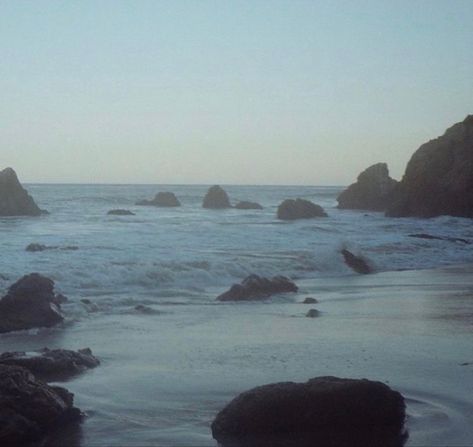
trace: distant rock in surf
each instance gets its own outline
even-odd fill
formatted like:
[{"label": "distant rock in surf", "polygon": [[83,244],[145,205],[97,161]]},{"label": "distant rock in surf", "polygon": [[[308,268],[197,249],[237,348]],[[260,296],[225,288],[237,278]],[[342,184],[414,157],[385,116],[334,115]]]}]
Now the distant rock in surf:
[{"label": "distant rock in surf", "polygon": [[305,304],[314,304],[318,303],[318,300],[316,298],[310,297],[306,297],[302,303]]},{"label": "distant rock in surf", "polygon": [[31,252],[40,252],[48,250],[71,250],[73,251],[78,250],[79,247],[75,246],[66,246],[62,247],[58,246],[48,246],[43,244],[37,243],[30,243],[25,249],[26,251]]},{"label": "distant rock in surf", "polygon": [[11,167],[0,171],[0,216],[38,216],[45,213],[36,204],[33,199],[21,185],[15,172]]},{"label": "distant rock in surf", "polygon": [[398,182],[390,177],[387,165],[386,163],[378,163],[371,166],[358,175],[357,182],[352,184],[339,195],[337,199],[338,203],[338,208],[343,209],[354,209],[380,211],[385,211],[390,202],[392,193]]},{"label": "distant rock in surf", "polygon": [[134,308],[135,311],[142,314],[151,315],[157,315],[162,313],[161,311],[157,310],[145,305],[139,304],[141,305],[136,305]]},{"label": "distant rock in surf", "polygon": [[317,205],[310,201],[299,198],[295,200],[291,199],[287,199],[282,202],[279,206],[277,211],[277,215],[278,219],[287,220],[303,219],[321,217],[327,217],[326,213],[321,206]]},{"label": "distant rock in surf", "polygon": [[202,207],[212,209],[223,209],[231,207],[230,201],[228,196],[224,189],[217,185],[216,185],[209,188],[203,200]]},{"label": "distant rock in surf", "polygon": [[136,202],[136,205],[146,206],[167,207],[177,207],[181,206],[181,204],[173,192],[160,192],[151,200],[143,200]]},{"label": "distant rock in surf", "polygon": [[306,314],[306,317],[311,318],[315,318],[319,316],[320,316],[320,311],[314,308],[310,309],[309,310]]},{"label": "distant rock in surf", "polygon": [[123,216],[130,215],[134,215],[136,214],[126,209],[112,209],[107,212],[107,215],[116,215]]},{"label": "distant rock in surf", "polygon": [[405,416],[405,403],[402,395],[380,382],[363,379],[352,379],[332,377],[317,377],[305,383],[283,382],[256,387],[239,395],[220,411],[211,425],[212,434],[221,446],[277,446],[306,447],[319,445],[324,447],[375,446],[402,447],[406,437],[403,431]]},{"label": "distant rock in surf", "polygon": [[459,238],[444,236],[434,236],[429,234],[423,233],[419,233],[415,234],[409,234],[408,237],[426,239],[434,240],[438,240],[452,242],[459,242],[465,244],[471,244],[471,241],[467,240],[468,239]]},{"label": "distant rock in surf", "polygon": [[266,278],[253,274],[244,279],[241,284],[233,284],[230,289],[217,297],[217,300],[222,301],[248,301],[264,299],[276,294],[292,292],[297,292],[298,288],[291,280],[283,276],[276,276],[271,279]]},{"label": "distant rock in surf", "polygon": [[84,306],[87,312],[91,313],[96,312],[99,310],[98,305],[94,303],[89,299],[85,298],[80,300],[81,302]]},{"label": "distant rock in surf", "polygon": [[259,210],[263,209],[263,206],[258,203],[254,202],[246,201],[239,201],[233,208],[246,210],[255,209]]},{"label": "distant rock in surf", "polygon": [[372,272],[372,269],[364,259],[360,257],[355,255],[345,248],[340,251],[344,258],[345,263],[352,269],[356,272],[362,274],[368,274]]},{"label": "distant rock in surf", "polygon": [[22,330],[40,327],[51,327],[63,321],[63,316],[60,310],[60,306],[59,301],[54,293],[54,281],[37,273],[33,273],[24,276],[10,287],[7,294],[0,301],[0,333]]}]

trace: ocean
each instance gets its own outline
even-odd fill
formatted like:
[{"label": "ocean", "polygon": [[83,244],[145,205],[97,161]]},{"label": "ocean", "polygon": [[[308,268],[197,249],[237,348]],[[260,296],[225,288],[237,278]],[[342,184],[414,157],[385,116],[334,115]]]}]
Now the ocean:
[{"label": "ocean", "polygon": [[[107,446],[216,446],[209,429],[213,417],[232,397],[251,387],[275,381],[300,381],[321,375],[363,377],[388,383],[407,398],[409,445],[473,445],[473,398],[470,391],[473,380],[473,245],[460,241],[415,238],[409,235],[421,233],[473,241],[472,220],[445,216],[432,219],[386,218],[382,213],[336,210],[336,198],[343,187],[287,186],[224,186],[233,204],[242,199],[260,202],[264,210],[207,210],[201,206],[208,185],[110,185],[32,184],[26,186],[38,205],[51,213],[38,218],[0,218],[2,260],[0,264],[0,286],[1,292],[26,273],[38,272],[53,279],[57,290],[70,298],[63,308],[67,320],[58,327],[0,335],[0,351],[90,347],[103,364],[65,383],[75,395],[75,403],[88,415],[79,430],[55,434],[48,445]],[[216,303],[215,297],[253,272],[263,276],[286,275],[296,282],[300,292],[253,303]],[[305,198],[322,206],[330,217],[287,222],[276,219],[277,205],[286,198]],[[151,199],[159,191],[173,191],[183,205],[177,209],[134,206],[136,200]],[[375,270],[372,275],[358,275],[346,266],[340,253],[342,247],[364,257]],[[58,248],[40,252],[24,251],[31,242]],[[135,216],[110,216],[108,210],[121,207],[135,212]],[[318,319],[304,317],[311,306],[322,312]],[[142,303],[156,312],[144,315],[134,309]],[[308,306],[300,303],[307,296],[315,297],[320,303]],[[89,299],[93,305],[84,304],[81,299]]]}]

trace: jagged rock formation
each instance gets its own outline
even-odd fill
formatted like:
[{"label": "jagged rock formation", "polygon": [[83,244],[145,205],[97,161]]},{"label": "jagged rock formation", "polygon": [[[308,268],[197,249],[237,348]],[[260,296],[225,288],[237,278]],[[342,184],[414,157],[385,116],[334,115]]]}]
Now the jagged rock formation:
[{"label": "jagged rock formation", "polygon": [[256,209],[260,210],[263,209],[263,206],[258,203],[254,202],[246,201],[239,201],[233,208],[247,210],[252,209]]},{"label": "jagged rock formation", "polygon": [[321,206],[317,205],[310,201],[299,198],[295,200],[291,199],[284,200],[279,206],[277,211],[277,215],[278,219],[287,220],[304,219],[308,218],[323,217],[327,217],[326,213]]},{"label": "jagged rock formation", "polygon": [[203,208],[218,209],[230,208],[231,206],[229,198],[225,191],[220,186],[216,185],[209,188],[203,200],[203,205],[202,203]]},{"label": "jagged rock formation", "polygon": [[146,206],[167,207],[177,207],[181,206],[181,204],[173,192],[160,192],[151,200],[143,200],[136,202],[136,205]]}]

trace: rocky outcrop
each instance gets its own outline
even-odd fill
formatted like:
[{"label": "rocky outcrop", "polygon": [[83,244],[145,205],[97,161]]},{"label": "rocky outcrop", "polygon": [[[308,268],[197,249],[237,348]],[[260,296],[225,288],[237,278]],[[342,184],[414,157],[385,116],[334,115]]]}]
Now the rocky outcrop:
[{"label": "rocky outcrop", "polygon": [[116,215],[123,216],[130,215],[134,215],[136,214],[130,211],[131,210],[123,209],[112,209],[107,212],[107,215]]},{"label": "rocky outcrop", "polygon": [[223,209],[231,207],[230,201],[228,196],[224,189],[217,185],[216,185],[209,188],[203,200],[203,205],[202,203],[203,208],[218,209]]},{"label": "rocky outcrop", "polygon": [[0,365],[8,365],[19,366],[25,368],[38,378],[45,381],[58,381],[65,380],[87,369],[96,367],[100,364],[99,360],[94,356],[89,348],[82,349],[75,351],[60,349],[49,350],[47,347],[39,351],[29,352],[7,352],[0,355]]},{"label": "rocky outcrop", "polygon": [[401,446],[403,441],[403,426],[405,418],[405,404],[402,395],[380,382],[363,379],[350,379],[331,377],[317,377],[305,383],[283,382],[257,387],[241,394],[230,402],[216,417],[211,426],[213,437],[223,446],[237,445],[254,446],[272,445],[283,446],[366,446]]},{"label": "rocky outcrop", "polygon": [[368,274],[372,272],[372,269],[364,259],[360,257],[355,255],[345,248],[340,251],[344,258],[345,264],[356,272],[362,274]]},{"label": "rocky outcrop", "polygon": [[255,202],[245,201],[239,201],[233,208],[247,210],[255,209],[259,210],[263,209],[263,206],[260,204]]},{"label": "rocky outcrop", "polygon": [[181,206],[181,204],[173,192],[160,192],[151,200],[143,200],[136,202],[136,205],[146,206],[167,207],[177,207]]},{"label": "rocky outcrop", "polygon": [[63,388],[55,386],[50,386],[34,377],[27,369],[15,366],[5,365],[0,365],[0,445],[11,447],[23,447],[41,439],[51,431],[66,424],[79,422],[81,418],[81,412],[73,406],[73,394]]},{"label": "rocky outcrop", "polygon": [[63,317],[60,310],[60,301],[54,293],[54,283],[51,279],[35,273],[24,276],[10,287],[7,294],[0,301],[0,333],[39,327],[51,327],[63,321]]},{"label": "rocky outcrop", "polygon": [[444,135],[422,145],[413,155],[407,165],[405,173],[400,183],[396,189],[390,205],[387,209],[386,215],[392,217],[414,216],[419,217],[433,217],[441,215],[447,215],[465,217],[473,217],[473,115],[469,115],[465,120],[454,125],[446,131]]},{"label": "rocky outcrop", "polygon": [[284,200],[279,206],[277,211],[277,215],[278,219],[287,220],[303,219],[321,217],[327,217],[327,215],[321,206],[317,205],[310,201],[299,198],[295,200],[291,199]]},{"label": "rocky outcrop", "polygon": [[21,185],[14,170],[10,167],[0,171],[0,216],[40,216],[43,212],[36,204],[33,199]]},{"label": "rocky outcrop", "polygon": [[351,185],[340,194],[337,199],[338,203],[338,208],[343,209],[354,209],[380,211],[385,211],[389,202],[390,202],[392,193],[398,182],[390,177],[387,165],[386,163],[378,163],[371,166],[358,175],[357,182]]},{"label": "rocky outcrop", "polygon": [[233,284],[230,289],[217,297],[217,300],[222,301],[248,301],[264,299],[276,294],[292,292],[297,292],[298,288],[291,280],[283,276],[276,276],[270,279],[253,274],[243,280],[241,284]]}]

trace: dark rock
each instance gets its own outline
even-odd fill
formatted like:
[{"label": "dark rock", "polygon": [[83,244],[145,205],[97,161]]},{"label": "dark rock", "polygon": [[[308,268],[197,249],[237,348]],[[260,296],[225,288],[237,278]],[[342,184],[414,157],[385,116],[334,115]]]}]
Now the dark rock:
[{"label": "dark rock", "polygon": [[473,217],[473,115],[469,115],[465,120],[454,125],[446,131],[444,135],[422,145],[413,155],[407,165],[405,173],[399,185],[395,190],[393,199],[385,215],[392,217],[414,216],[419,217],[433,217],[441,215],[448,215],[464,217]]},{"label": "dark rock", "polygon": [[468,240],[460,238],[449,237],[445,236],[434,236],[429,234],[423,233],[419,233],[417,234],[409,234],[408,237],[409,237],[434,240],[439,240],[451,242],[458,242],[466,244],[472,243]]},{"label": "dark rock", "polygon": [[45,245],[37,243],[32,243],[28,245],[25,250],[31,252],[35,252],[44,251],[44,250],[56,248],[57,247],[49,247]]},{"label": "dark rock", "polygon": [[87,311],[88,312],[92,313],[93,312],[97,312],[99,309],[97,305],[90,300],[88,299],[81,299],[80,301],[83,303]]},{"label": "dark rock", "polygon": [[151,200],[143,200],[136,202],[136,205],[146,206],[167,207],[177,207],[181,206],[181,204],[173,192],[160,192]]},{"label": "dark rock", "polygon": [[405,416],[405,404],[402,395],[382,383],[365,379],[347,379],[332,377],[318,377],[303,383],[285,382],[271,384],[254,388],[241,394],[231,401],[216,417],[211,425],[212,435],[223,446],[313,446],[402,446],[404,440],[403,427]]},{"label": "dark rock", "polygon": [[239,209],[249,210],[250,209],[256,209],[260,210],[263,209],[263,206],[258,203],[254,202],[246,201],[239,201],[234,207],[234,208]]},{"label": "dark rock", "polygon": [[37,273],[33,273],[24,276],[10,287],[7,294],[0,301],[0,333],[39,327],[51,327],[63,321],[63,317],[60,311],[60,306],[57,301],[54,292],[54,281]]},{"label": "dark rock", "polygon": [[220,186],[217,185],[210,187],[205,196],[203,202],[203,208],[220,209],[229,208],[231,207],[228,195]]},{"label": "dark rock", "polygon": [[82,349],[75,351],[60,349],[51,350],[47,348],[33,352],[7,352],[0,355],[0,365],[11,365],[23,367],[27,369],[38,378],[45,381],[56,381],[65,380],[89,368],[94,368],[100,364],[99,360],[93,356],[89,348]]},{"label": "dark rock", "polygon": [[385,211],[391,199],[392,193],[398,182],[390,177],[387,165],[386,163],[378,163],[371,166],[358,175],[357,182],[351,185],[340,194],[337,199],[338,203],[338,208],[343,209],[355,209],[381,211]]},{"label": "dark rock", "polygon": [[341,252],[344,258],[345,263],[356,272],[362,274],[368,274],[372,272],[372,269],[364,259],[355,255],[346,249],[342,249]]},{"label": "dark rock", "polygon": [[121,216],[126,215],[135,215],[135,213],[125,209],[112,209],[107,212],[107,215],[117,215]]},{"label": "dark rock", "polygon": [[42,212],[33,199],[21,185],[14,170],[11,168],[7,168],[0,172],[0,216],[38,216],[42,214]]},{"label": "dark rock", "polygon": [[279,206],[277,211],[277,215],[278,219],[288,220],[303,219],[307,218],[324,217],[328,217],[322,207],[310,201],[302,199],[287,199],[282,202]]},{"label": "dark rock", "polygon": [[313,318],[319,317],[320,313],[317,309],[312,308],[314,309],[310,309],[306,314],[306,317]]},{"label": "dark rock", "polygon": [[305,304],[314,304],[318,303],[318,300],[314,298],[310,297],[306,297],[302,303]]},{"label": "dark rock", "polygon": [[138,312],[144,314],[150,315],[154,314],[156,314],[154,315],[163,313],[159,311],[152,308],[148,306],[143,305],[139,304],[141,305],[137,305],[133,308]]},{"label": "dark rock", "polygon": [[265,299],[272,295],[276,294],[292,292],[297,292],[298,288],[291,280],[283,276],[276,276],[271,279],[258,276],[253,274],[244,279],[241,284],[233,284],[230,289],[217,297],[217,300],[222,301],[247,301]]},{"label": "dark rock", "polygon": [[81,412],[73,406],[73,394],[62,388],[56,386],[52,387],[37,379],[27,369],[16,366],[0,365],[0,445],[11,447],[23,447],[35,441],[39,441],[46,435],[55,429],[63,426],[68,423],[78,423],[81,418]]},{"label": "dark rock", "polygon": [[67,297],[60,293],[59,293],[54,296],[53,304],[54,302],[56,305],[60,305],[68,302],[69,301]]}]

